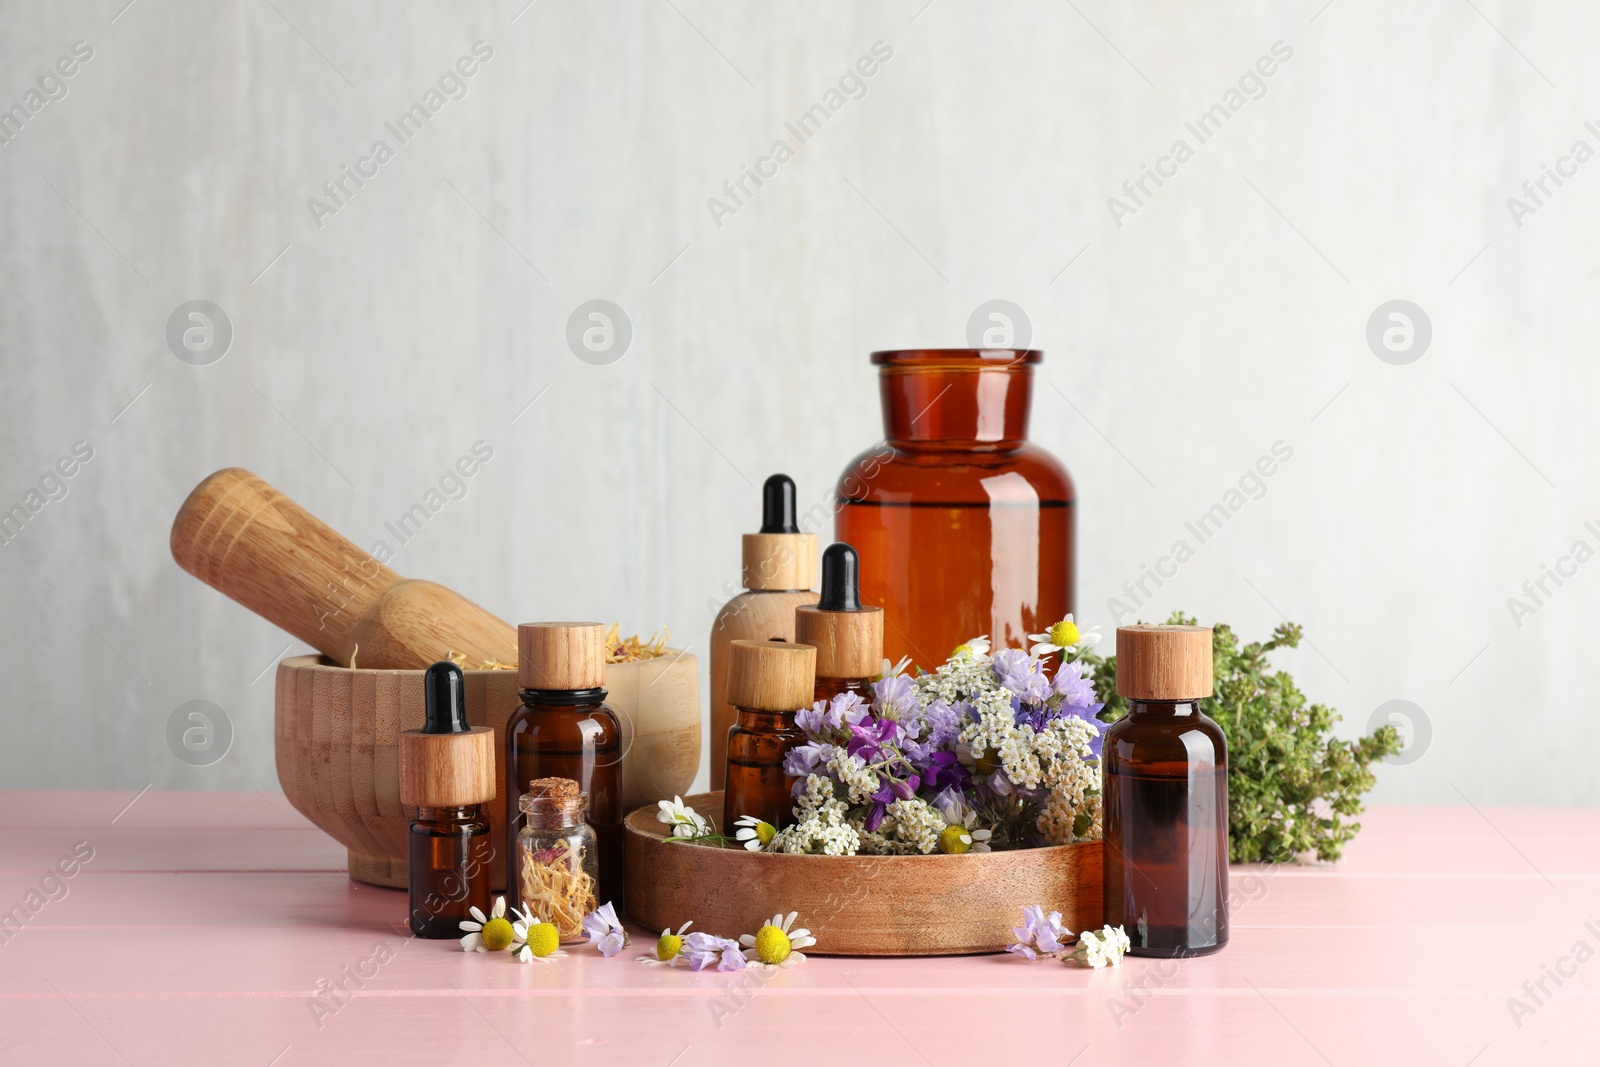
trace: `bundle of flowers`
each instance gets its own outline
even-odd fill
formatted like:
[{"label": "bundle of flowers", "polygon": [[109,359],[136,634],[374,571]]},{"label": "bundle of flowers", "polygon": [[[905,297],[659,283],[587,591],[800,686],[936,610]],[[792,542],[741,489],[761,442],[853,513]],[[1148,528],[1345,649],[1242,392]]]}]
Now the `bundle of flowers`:
[{"label": "bundle of flowers", "polygon": [[[1076,660],[1100,635],[1078,629],[1070,616],[1033,640],[1030,650],[1006,649],[990,654],[986,637],[963,643],[939,669],[913,677],[892,670],[874,684],[871,701],[849,692],[796,713],[807,742],[789,751],[784,770],[796,779],[793,824],[782,829],[742,818],[738,838],[752,850],[832,855],[961,853],[1079,842],[1100,838],[1099,756],[1102,731],[1093,685]],[[1062,659],[1052,671],[1047,664],[1058,653]]]}]

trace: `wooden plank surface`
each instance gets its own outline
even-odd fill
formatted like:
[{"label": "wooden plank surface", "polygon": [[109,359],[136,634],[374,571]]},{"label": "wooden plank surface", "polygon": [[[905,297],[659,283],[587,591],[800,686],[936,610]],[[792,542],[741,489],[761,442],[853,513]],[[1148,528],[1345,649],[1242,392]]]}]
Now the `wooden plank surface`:
[{"label": "wooden plank surface", "polygon": [[[1101,973],[998,956],[888,960],[814,958],[776,976],[695,974],[633,963],[654,933],[635,929],[635,947],[608,961],[583,948],[555,964],[526,966],[404,936],[404,894],[350,883],[340,847],[275,795],[126,792],[0,792],[9,815],[0,831],[0,908],[46,899],[20,930],[0,935],[0,1063],[8,1064],[566,1064],[815,1063],[869,1056],[884,1064],[1044,1063],[1447,1064],[1591,1063],[1600,1059],[1600,812],[1578,809],[1377,808],[1364,816],[1365,829],[1338,866],[1234,867],[1233,942],[1219,955],[1180,963],[1135,960]],[[319,981],[336,982],[379,954],[385,958],[333,1014],[312,1011]],[[94,856],[63,883],[41,881],[76,846]],[[1550,993],[1535,1004],[1522,987],[1543,980]],[[1510,996],[1534,1009],[1513,1017]]]}]

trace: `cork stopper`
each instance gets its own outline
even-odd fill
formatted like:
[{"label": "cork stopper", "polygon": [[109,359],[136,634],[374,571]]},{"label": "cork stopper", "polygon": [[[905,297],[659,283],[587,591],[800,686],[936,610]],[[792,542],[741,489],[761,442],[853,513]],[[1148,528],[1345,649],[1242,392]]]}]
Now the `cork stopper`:
[{"label": "cork stopper", "polygon": [[548,777],[530,780],[528,791],[519,798],[519,810],[527,816],[529,825],[537,828],[573,822],[581,818],[587,799],[577,781],[559,777]]},{"label": "cork stopper", "polygon": [[576,780],[558,777],[547,777],[531,780],[525,795],[532,799],[563,799],[574,798],[580,795],[581,787]]},{"label": "cork stopper", "polygon": [[452,807],[479,804],[495,799],[493,731],[487,727],[469,728],[465,718],[464,675],[453,662],[443,661],[431,665],[424,674],[425,704],[425,724],[423,730],[403,732],[398,739],[399,791],[402,804],[411,807]]},{"label": "cork stopper", "polygon": [[817,650],[811,645],[776,641],[737,640],[730,643],[727,691],[727,701],[736,707],[760,711],[792,712],[810,706],[813,701]]},{"label": "cork stopper", "polygon": [[1121,696],[1144,700],[1191,700],[1212,696],[1213,690],[1212,630],[1208,627],[1135,625],[1117,628],[1116,692]]},{"label": "cork stopper", "polygon": [[796,491],[794,483],[786,474],[773,474],[763,485],[763,521],[759,533],[743,535],[743,585],[750,590],[806,590],[811,588],[817,564],[816,538],[814,534],[801,533],[796,522]]},{"label": "cork stopper", "polygon": [[822,678],[870,678],[881,669],[884,615],[881,608],[861,606],[859,595],[859,558],[853,547],[843,542],[835,542],[824,551],[822,563],[821,598],[816,606],[804,606],[796,608],[795,629],[797,641],[817,647],[816,676]]},{"label": "cork stopper", "polygon": [[581,622],[522,623],[518,628],[518,676],[521,689],[570,691],[603,687],[605,679],[604,627],[601,623]]}]

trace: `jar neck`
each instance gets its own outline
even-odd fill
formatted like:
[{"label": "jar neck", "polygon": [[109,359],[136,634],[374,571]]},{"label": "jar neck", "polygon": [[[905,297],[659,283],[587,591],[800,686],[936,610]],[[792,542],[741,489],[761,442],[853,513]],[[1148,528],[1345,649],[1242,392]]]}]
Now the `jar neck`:
[{"label": "jar neck", "polygon": [[1200,703],[1198,699],[1177,700],[1151,700],[1129,699],[1129,717],[1138,716],[1142,718],[1194,718],[1201,715]]},{"label": "jar neck", "polygon": [[919,449],[958,448],[1015,448],[1026,442],[1032,389],[1032,363],[1038,360],[1037,352],[964,350],[925,350],[875,353],[872,360],[879,365],[880,392],[886,440],[896,447]]},{"label": "jar neck", "polygon": [[582,690],[544,690],[522,689],[520,695],[522,702],[527,705],[535,707],[560,707],[564,708],[601,706],[607,698],[607,689],[596,687]]},{"label": "jar neck", "polygon": [[562,829],[576,826],[583,821],[587,802],[587,796],[564,798],[531,797],[524,795],[520,800],[520,809],[524,815],[526,826],[535,829]]}]

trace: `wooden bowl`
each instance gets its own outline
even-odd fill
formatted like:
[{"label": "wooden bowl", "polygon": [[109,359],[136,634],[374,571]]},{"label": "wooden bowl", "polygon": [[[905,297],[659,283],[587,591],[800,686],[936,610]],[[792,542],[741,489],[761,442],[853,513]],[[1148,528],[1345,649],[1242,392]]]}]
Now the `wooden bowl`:
[{"label": "wooden bowl", "polygon": [[[400,732],[422,728],[424,717],[423,671],[346,669],[313,655],[284,659],[277,668],[275,710],[275,763],[281,785],[292,806],[347,848],[350,877],[369,884],[405,889],[407,829],[413,813],[399,802],[397,740]],[[661,658],[606,666],[607,703],[617,712],[623,728],[623,799],[626,807],[650,804],[688,789],[698,770],[702,722],[695,657],[670,650]],[[466,714],[469,725],[490,727],[495,731],[496,781],[500,780],[506,721],[520,705],[516,671],[465,671]],[[492,876],[495,887],[504,887],[502,832],[503,796],[486,806],[495,848]]]},{"label": "wooden bowl", "polygon": [[[694,920],[694,928],[728,937],[754,932],[776,913],[798,912],[797,924],[809,928],[819,943],[805,952],[823,955],[913,956],[1002,952],[1028,904],[1059,911],[1070,930],[1097,929],[1103,922],[1101,848],[1100,842],[965,855],[834,857],[764,853],[667,841],[653,806],[632,812],[626,819],[627,904],[630,917],[653,932]],[[702,812],[722,812],[722,792],[687,797],[686,803]]]}]

